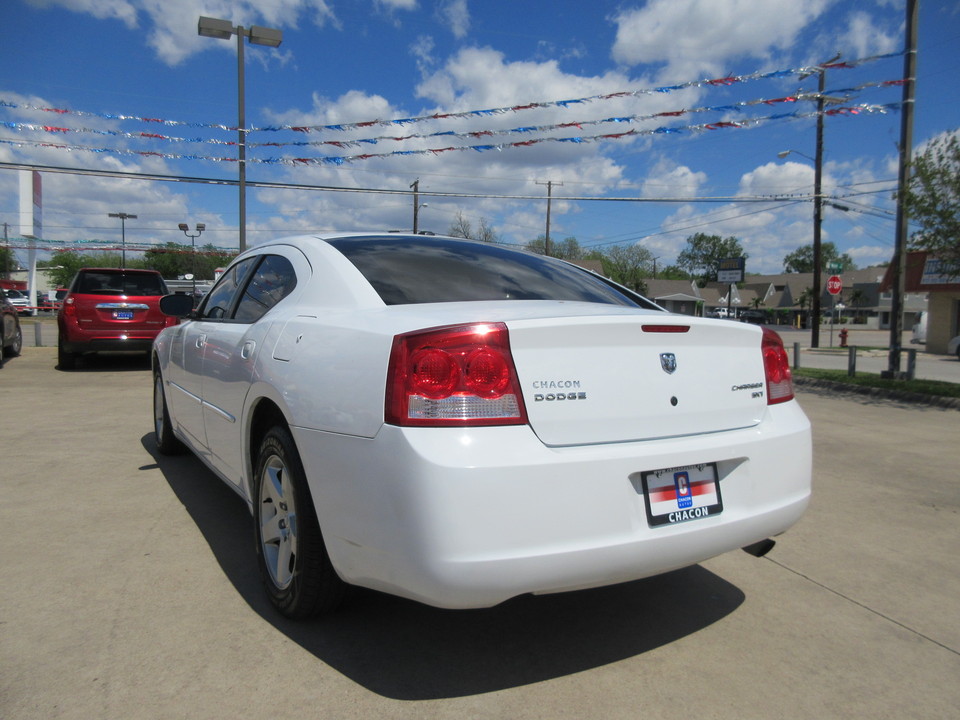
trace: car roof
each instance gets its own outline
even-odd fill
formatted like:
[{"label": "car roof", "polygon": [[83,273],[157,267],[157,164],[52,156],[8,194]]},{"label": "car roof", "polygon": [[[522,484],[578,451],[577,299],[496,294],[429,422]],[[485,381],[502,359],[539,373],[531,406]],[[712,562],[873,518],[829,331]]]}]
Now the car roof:
[{"label": "car roof", "polygon": [[78,272],[92,272],[133,273],[160,274],[158,271],[149,269],[119,268],[84,267],[78,270]]}]

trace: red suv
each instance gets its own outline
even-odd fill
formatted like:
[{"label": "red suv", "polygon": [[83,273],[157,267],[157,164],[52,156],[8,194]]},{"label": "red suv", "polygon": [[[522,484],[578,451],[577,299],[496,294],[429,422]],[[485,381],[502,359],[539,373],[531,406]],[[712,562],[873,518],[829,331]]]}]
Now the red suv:
[{"label": "red suv", "polygon": [[83,268],[74,278],[58,315],[58,364],[61,369],[72,369],[78,356],[85,353],[103,351],[141,351],[149,353],[154,339],[164,327],[176,324],[178,319],[164,315],[159,308],[159,299],[168,293],[167,286],[157,271],[110,268]]}]

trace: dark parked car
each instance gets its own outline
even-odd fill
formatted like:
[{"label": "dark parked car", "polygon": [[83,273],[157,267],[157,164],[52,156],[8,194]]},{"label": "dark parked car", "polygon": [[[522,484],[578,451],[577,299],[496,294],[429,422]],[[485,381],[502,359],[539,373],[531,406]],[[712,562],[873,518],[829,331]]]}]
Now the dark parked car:
[{"label": "dark parked car", "polygon": [[745,310],[740,315],[739,319],[743,322],[759,325],[767,323],[768,321],[766,312],[759,310]]},{"label": "dark parked car", "polygon": [[169,291],[160,274],[155,271],[112,268],[83,268],[75,276],[58,317],[58,364],[61,369],[72,369],[78,356],[85,353],[105,351],[136,351],[149,352],[154,339],[164,327],[176,324],[177,320],[163,314],[159,309],[159,299]]},{"label": "dark parked car", "polygon": [[14,305],[9,302],[4,294],[0,292],[0,320],[2,320],[2,328],[0,328],[0,366],[1,368],[6,358],[19,355],[22,347],[22,333],[17,310]]}]

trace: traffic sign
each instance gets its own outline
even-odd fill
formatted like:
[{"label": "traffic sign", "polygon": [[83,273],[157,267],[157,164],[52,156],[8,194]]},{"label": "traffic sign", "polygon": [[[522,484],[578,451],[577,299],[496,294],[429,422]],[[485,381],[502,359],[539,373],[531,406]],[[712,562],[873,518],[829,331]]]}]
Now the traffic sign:
[{"label": "traffic sign", "polygon": [[833,275],[828,279],[827,284],[827,289],[830,294],[835,295],[839,295],[843,289],[842,280],[838,275]]},{"label": "traffic sign", "polygon": [[841,274],[843,269],[843,263],[838,261],[832,261],[828,263],[828,271],[832,274]]}]

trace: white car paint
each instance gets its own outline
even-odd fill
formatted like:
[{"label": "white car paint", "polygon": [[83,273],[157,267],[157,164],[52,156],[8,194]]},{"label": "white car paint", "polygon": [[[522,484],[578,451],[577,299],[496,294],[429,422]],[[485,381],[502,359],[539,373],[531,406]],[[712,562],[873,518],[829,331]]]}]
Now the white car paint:
[{"label": "white car paint", "polygon": [[[297,287],[254,324],[193,320],[164,330],[155,343],[155,360],[162,376],[174,434],[251,504],[256,447],[253,418],[266,401],[277,406],[297,445],[332,566],[344,581],[449,608],[486,607],[524,593],[550,593],[632,580],[686,566],[781,533],[797,521],[808,504],[812,475],[810,425],[796,401],[767,404],[760,328],[639,308],[552,300],[502,300],[386,305],[353,263],[320,237],[297,237],[257,246],[237,260],[269,252],[289,259],[297,273]],[[402,427],[384,422],[385,386],[395,336],[424,328],[479,322],[505,323],[529,421],[524,425],[481,427]],[[716,462],[723,503],[721,514],[652,528],[646,514],[641,474],[650,471]],[[662,354],[675,355],[677,370],[668,374]],[[683,333],[663,332],[663,326],[686,326]]]}]

